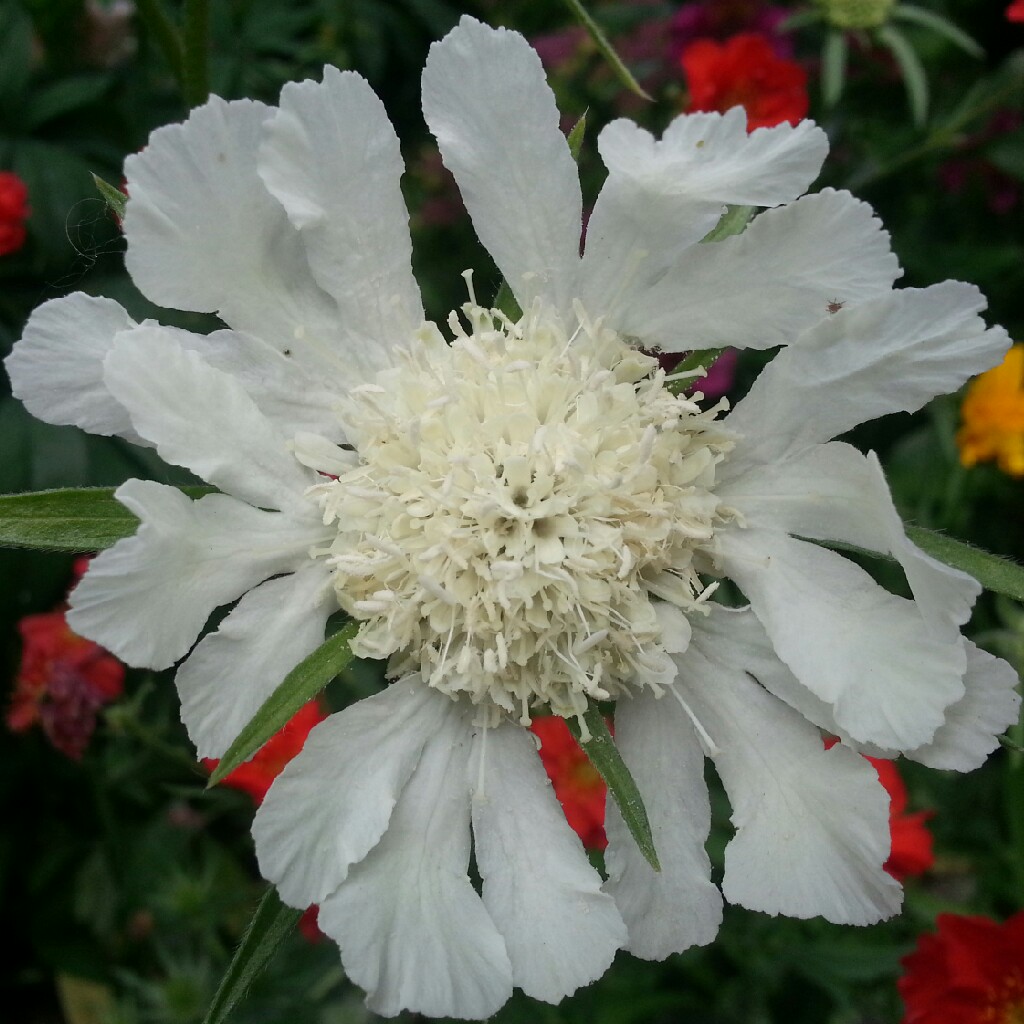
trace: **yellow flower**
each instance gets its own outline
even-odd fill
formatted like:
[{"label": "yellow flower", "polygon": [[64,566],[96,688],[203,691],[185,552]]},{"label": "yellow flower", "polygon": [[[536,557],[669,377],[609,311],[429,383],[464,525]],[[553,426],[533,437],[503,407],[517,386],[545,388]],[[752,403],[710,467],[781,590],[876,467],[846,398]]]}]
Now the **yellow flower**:
[{"label": "yellow flower", "polygon": [[996,460],[1000,469],[1013,476],[1024,477],[1024,344],[1015,344],[1000,365],[982,374],[970,385],[961,410],[963,425],[956,436],[962,464],[969,467],[983,461]]}]

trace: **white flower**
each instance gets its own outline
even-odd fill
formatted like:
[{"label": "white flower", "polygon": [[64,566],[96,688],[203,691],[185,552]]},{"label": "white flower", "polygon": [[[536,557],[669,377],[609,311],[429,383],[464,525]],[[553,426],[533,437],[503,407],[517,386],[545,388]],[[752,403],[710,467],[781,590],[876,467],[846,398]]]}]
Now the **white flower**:
[{"label": "white flower", "polygon": [[[320,926],[339,943],[345,968],[378,1012],[487,1017],[518,988],[552,1002],[601,975],[619,947],[652,959],[713,939],[722,911],[704,847],[710,820],[702,763],[710,755],[732,802],[736,834],[726,850],[724,897],[753,909],[865,925],[897,911],[901,889],[882,869],[889,847],[887,797],[858,749],[964,771],[981,763],[1018,711],[1012,670],[960,637],[979,588],[972,579],[929,558],[907,540],[876,459],[832,439],[865,419],[918,408],[999,360],[1009,341],[976,317],[984,300],[965,283],[893,291],[899,268],[872,210],[842,191],[803,196],[826,154],[826,136],[810,122],[746,133],[743,111],[678,117],[659,141],[625,120],[604,128],[598,146],[609,171],[579,256],[582,201],[577,177],[538,58],[519,35],[468,19],[432,49],[423,78],[424,111],[483,241],[525,312],[516,323],[472,301],[449,319],[451,344],[424,317],[412,273],[398,144],[381,104],[359,76],[326,68],[323,82],[285,86],[279,108],[214,99],[128,160],[127,268],[154,303],[219,314],[228,327],[205,337],[130,318],[114,301],[77,294],[41,306],[7,363],[15,391],[38,417],[146,444],[222,491],[195,501],[162,484],[130,480],[116,494],[142,520],[138,533],[99,556],[72,597],[71,624],[133,665],[178,669],[183,718],[202,756],[220,756],[286,673],[322,642],[326,617],[340,606],[363,623],[356,649],[390,661],[393,684],[322,723],[272,788],[254,823],[260,867],[294,907],[320,902]],[[663,871],[655,874],[610,806],[607,881],[595,873],[557,806],[524,723],[540,708],[578,717],[591,699],[616,699],[616,742],[644,797]],[[732,413],[673,396],[647,349],[681,352],[726,346],[782,349]],[[896,557],[915,600],[889,595],[855,564],[813,541],[838,541]],[[767,207],[741,236],[699,246],[727,203]],[[718,576],[734,580],[751,605],[732,611],[709,599]],[[213,609],[238,600],[228,615],[191,650]],[[471,847],[483,888],[468,878]],[[845,740],[826,752],[822,729]]]}]

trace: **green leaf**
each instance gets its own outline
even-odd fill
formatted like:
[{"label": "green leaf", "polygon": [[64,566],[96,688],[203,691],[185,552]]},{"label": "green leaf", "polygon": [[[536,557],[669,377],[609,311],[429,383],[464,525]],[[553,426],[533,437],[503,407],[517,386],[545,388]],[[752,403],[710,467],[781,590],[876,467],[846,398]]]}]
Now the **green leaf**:
[{"label": "green leaf", "polygon": [[704,243],[712,243],[740,233],[744,230],[753,216],[756,208],[751,206],[730,205],[715,227],[700,241]]},{"label": "green leaf", "polygon": [[522,312],[516,299],[506,281],[503,279],[495,296],[494,301],[494,307],[504,313],[511,321],[516,322],[522,317]]},{"label": "green leaf", "polygon": [[570,151],[574,161],[578,162],[585,134],[587,117],[586,110],[570,131],[567,140]]},{"label": "green leaf", "polygon": [[566,4],[580,23],[587,31],[602,54],[625,87],[643,99],[653,102],[652,98],[639,84],[620,58],[610,42],[579,0],[565,0]]},{"label": "green leaf", "polygon": [[822,99],[826,108],[831,108],[839,101],[845,84],[848,47],[846,36],[844,32],[834,29],[829,31],[823,46],[822,57]]},{"label": "green leaf", "polygon": [[[713,350],[695,350],[686,355],[672,370],[670,376],[677,374],[690,372],[702,368],[706,371],[719,357],[725,349],[715,349]],[[673,394],[678,395],[699,377],[691,377],[670,381],[666,388]]]},{"label": "green leaf", "polygon": [[[85,552],[102,550],[133,534],[138,526],[138,519],[114,498],[114,488],[64,488],[11,495],[0,495],[0,545],[54,551]],[[194,499],[213,492],[211,487],[183,487],[183,491]]]},{"label": "green leaf", "polygon": [[87,106],[99,100],[112,84],[112,76],[105,74],[82,74],[68,77],[33,90],[29,94],[24,116],[26,129],[32,131],[52,120]]},{"label": "green leaf", "polygon": [[358,623],[348,623],[296,666],[277,687],[239,734],[210,776],[208,787],[216,785],[241,764],[250,758],[277,732],[288,722],[301,707],[320,693],[354,658],[350,645],[358,629]]},{"label": "green leaf", "polygon": [[935,558],[972,576],[988,590],[1011,597],[1019,601],[1024,601],[1024,567],[1010,560],[937,532],[922,527],[906,526],[906,535],[925,552]]},{"label": "green leaf", "polygon": [[908,4],[899,4],[890,11],[890,17],[922,25],[945,38],[974,58],[983,58],[986,52],[974,39],[949,20],[929,10]]},{"label": "green leaf", "polygon": [[283,905],[273,887],[269,887],[261,900],[207,1012],[202,1024],[222,1024],[259,974],[265,969],[280,945],[297,923],[303,912]]},{"label": "green leaf", "polygon": [[927,118],[928,100],[928,88],[925,70],[915,51],[900,31],[889,24],[877,29],[878,40],[890,50],[900,70],[904,83],[913,120],[918,127],[923,126]]},{"label": "green leaf", "polygon": [[112,213],[119,219],[123,219],[128,198],[125,193],[97,175],[92,173],[93,182]]},{"label": "green leaf", "polygon": [[598,705],[592,703],[583,717],[590,734],[589,740],[583,740],[580,725],[576,719],[565,719],[567,725],[591,763],[604,780],[621,813],[623,819],[644,857],[656,872],[661,870],[654,844],[651,827],[643,801],[635,782],[620,755]]}]

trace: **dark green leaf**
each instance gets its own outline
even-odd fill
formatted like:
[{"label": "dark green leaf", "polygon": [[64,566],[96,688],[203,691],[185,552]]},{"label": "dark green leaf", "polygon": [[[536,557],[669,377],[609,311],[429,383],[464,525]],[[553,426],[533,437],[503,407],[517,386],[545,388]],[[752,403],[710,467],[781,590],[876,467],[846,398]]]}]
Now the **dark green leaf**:
[{"label": "dark green leaf", "polygon": [[62,79],[34,90],[30,93],[24,114],[26,129],[33,130],[56,118],[94,103],[106,92],[112,81],[111,76],[103,74],[83,74]]},{"label": "dark green leaf", "polygon": [[893,8],[890,17],[915,23],[929,29],[942,36],[973,57],[981,59],[984,55],[984,50],[974,39],[946,18],[926,9],[908,4],[900,4]]},{"label": "dark green leaf", "polygon": [[651,827],[641,795],[613,740],[601,711],[596,704],[591,704],[583,718],[590,734],[590,739],[583,740],[579,723],[573,718],[566,719],[566,723],[591,763],[604,780],[631,834],[645,858],[656,872],[661,870],[654,843]]},{"label": "dark green leaf", "polygon": [[822,99],[827,108],[833,107],[840,99],[845,83],[848,46],[845,32],[833,29],[827,33],[822,52]]},{"label": "dark green leaf", "polygon": [[[113,497],[114,488],[65,488],[11,495],[0,495],[0,545],[53,551],[82,552],[103,550],[121,539],[135,533],[139,520]],[[213,491],[206,487],[184,487],[183,491],[195,499]]]},{"label": "dark green leaf", "polygon": [[877,29],[877,36],[880,42],[890,50],[900,70],[904,83],[914,123],[919,127],[923,125],[927,119],[928,101],[928,88],[925,70],[919,58],[913,48],[900,31],[890,24]]},{"label": "dark green leaf", "polygon": [[286,906],[280,901],[274,888],[270,887],[262,898],[207,1012],[203,1024],[222,1024],[255,979],[265,968],[282,942],[297,924],[303,912]]},{"label": "dark green leaf", "polygon": [[302,706],[321,692],[353,659],[350,643],[358,630],[358,623],[349,623],[328,639],[290,672],[265,702],[231,745],[211,775],[208,785],[212,786],[223,780],[230,772],[253,756],[268,740],[286,724]]},{"label": "dark green leaf", "polygon": [[580,23],[587,31],[600,51],[625,87],[643,99],[653,102],[652,98],[639,84],[625,65],[604,33],[588,13],[579,0],[565,0],[565,2]]}]

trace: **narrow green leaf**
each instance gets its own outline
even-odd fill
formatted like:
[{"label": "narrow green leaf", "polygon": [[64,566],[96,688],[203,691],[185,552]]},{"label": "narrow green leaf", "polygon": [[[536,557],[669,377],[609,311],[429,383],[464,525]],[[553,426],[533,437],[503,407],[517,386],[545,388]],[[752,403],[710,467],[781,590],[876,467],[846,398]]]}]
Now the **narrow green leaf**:
[{"label": "narrow green leaf", "polygon": [[566,4],[580,23],[587,31],[624,86],[643,99],[653,102],[652,98],[640,85],[625,65],[603,32],[586,10],[580,0],[565,0]]},{"label": "narrow green leaf", "polygon": [[1024,602],[1024,567],[1010,560],[937,532],[917,526],[906,526],[907,537],[933,557],[972,576],[987,589]]},{"label": "narrow green leaf", "polygon": [[207,1012],[202,1024],[222,1024],[255,979],[265,968],[282,942],[297,924],[302,912],[284,905],[271,885],[261,900]]},{"label": "narrow green leaf", "polygon": [[831,108],[839,101],[845,84],[848,47],[847,39],[844,32],[833,29],[828,32],[822,49],[822,99],[826,108]]},{"label": "narrow green leaf", "polygon": [[[133,534],[138,526],[138,519],[114,498],[114,488],[67,488],[0,496],[0,546],[21,547],[52,551],[85,552],[102,550]],[[194,499],[213,492],[210,487],[183,487],[183,491]]]},{"label": "narrow green leaf", "polygon": [[715,227],[700,241],[704,243],[712,243],[740,233],[745,229],[752,218],[756,208],[751,206],[730,205]]},{"label": "narrow green leaf", "polygon": [[137,0],[136,5],[139,17],[163,54],[174,76],[180,84],[183,78],[183,46],[181,36],[161,0]]},{"label": "narrow green leaf", "polygon": [[587,116],[586,110],[570,131],[567,140],[570,151],[574,161],[578,162],[580,152],[585,135]]},{"label": "narrow green leaf", "polygon": [[565,719],[566,723],[591,763],[604,780],[619,809],[624,821],[643,855],[656,872],[661,870],[654,843],[651,827],[643,801],[635,782],[620,755],[601,712],[596,704],[591,704],[583,717],[590,734],[590,740],[583,741],[579,723],[574,719]]},{"label": "narrow green leaf", "polygon": [[[690,372],[702,368],[707,370],[719,357],[725,349],[716,349],[712,350],[697,350],[689,353],[674,367],[670,375]],[[691,377],[670,381],[667,385],[667,389],[676,396],[700,378]]]},{"label": "narrow green leaf", "polygon": [[127,200],[126,194],[119,189],[95,174],[91,174],[95,186],[111,211],[119,219],[123,219]]},{"label": "narrow green leaf", "polygon": [[876,30],[880,42],[890,50],[900,70],[904,83],[913,120],[918,127],[923,126],[927,118],[928,102],[929,98],[926,72],[918,56],[901,32],[891,25],[886,25]]},{"label": "narrow green leaf", "polygon": [[495,296],[494,301],[494,307],[504,313],[511,321],[516,322],[522,317],[522,312],[516,299],[506,281],[503,279]]},{"label": "narrow green leaf", "polygon": [[791,14],[778,23],[774,32],[779,35],[785,35],[823,20],[824,16],[820,10],[813,8],[810,8]]},{"label": "narrow green leaf", "polygon": [[899,4],[891,10],[890,17],[914,23],[931,30],[945,38],[974,58],[984,58],[985,51],[974,39],[949,20],[929,10],[908,4]]},{"label": "narrow green leaf", "polygon": [[302,706],[322,691],[353,659],[350,643],[358,630],[358,623],[349,623],[330,637],[291,671],[268,698],[231,745],[210,776],[208,787],[216,785],[241,764],[250,758],[277,732],[286,724]]},{"label": "narrow green leaf", "polygon": [[190,109],[202,105],[208,100],[210,92],[210,0],[185,0],[182,39],[182,88],[184,101]]}]

